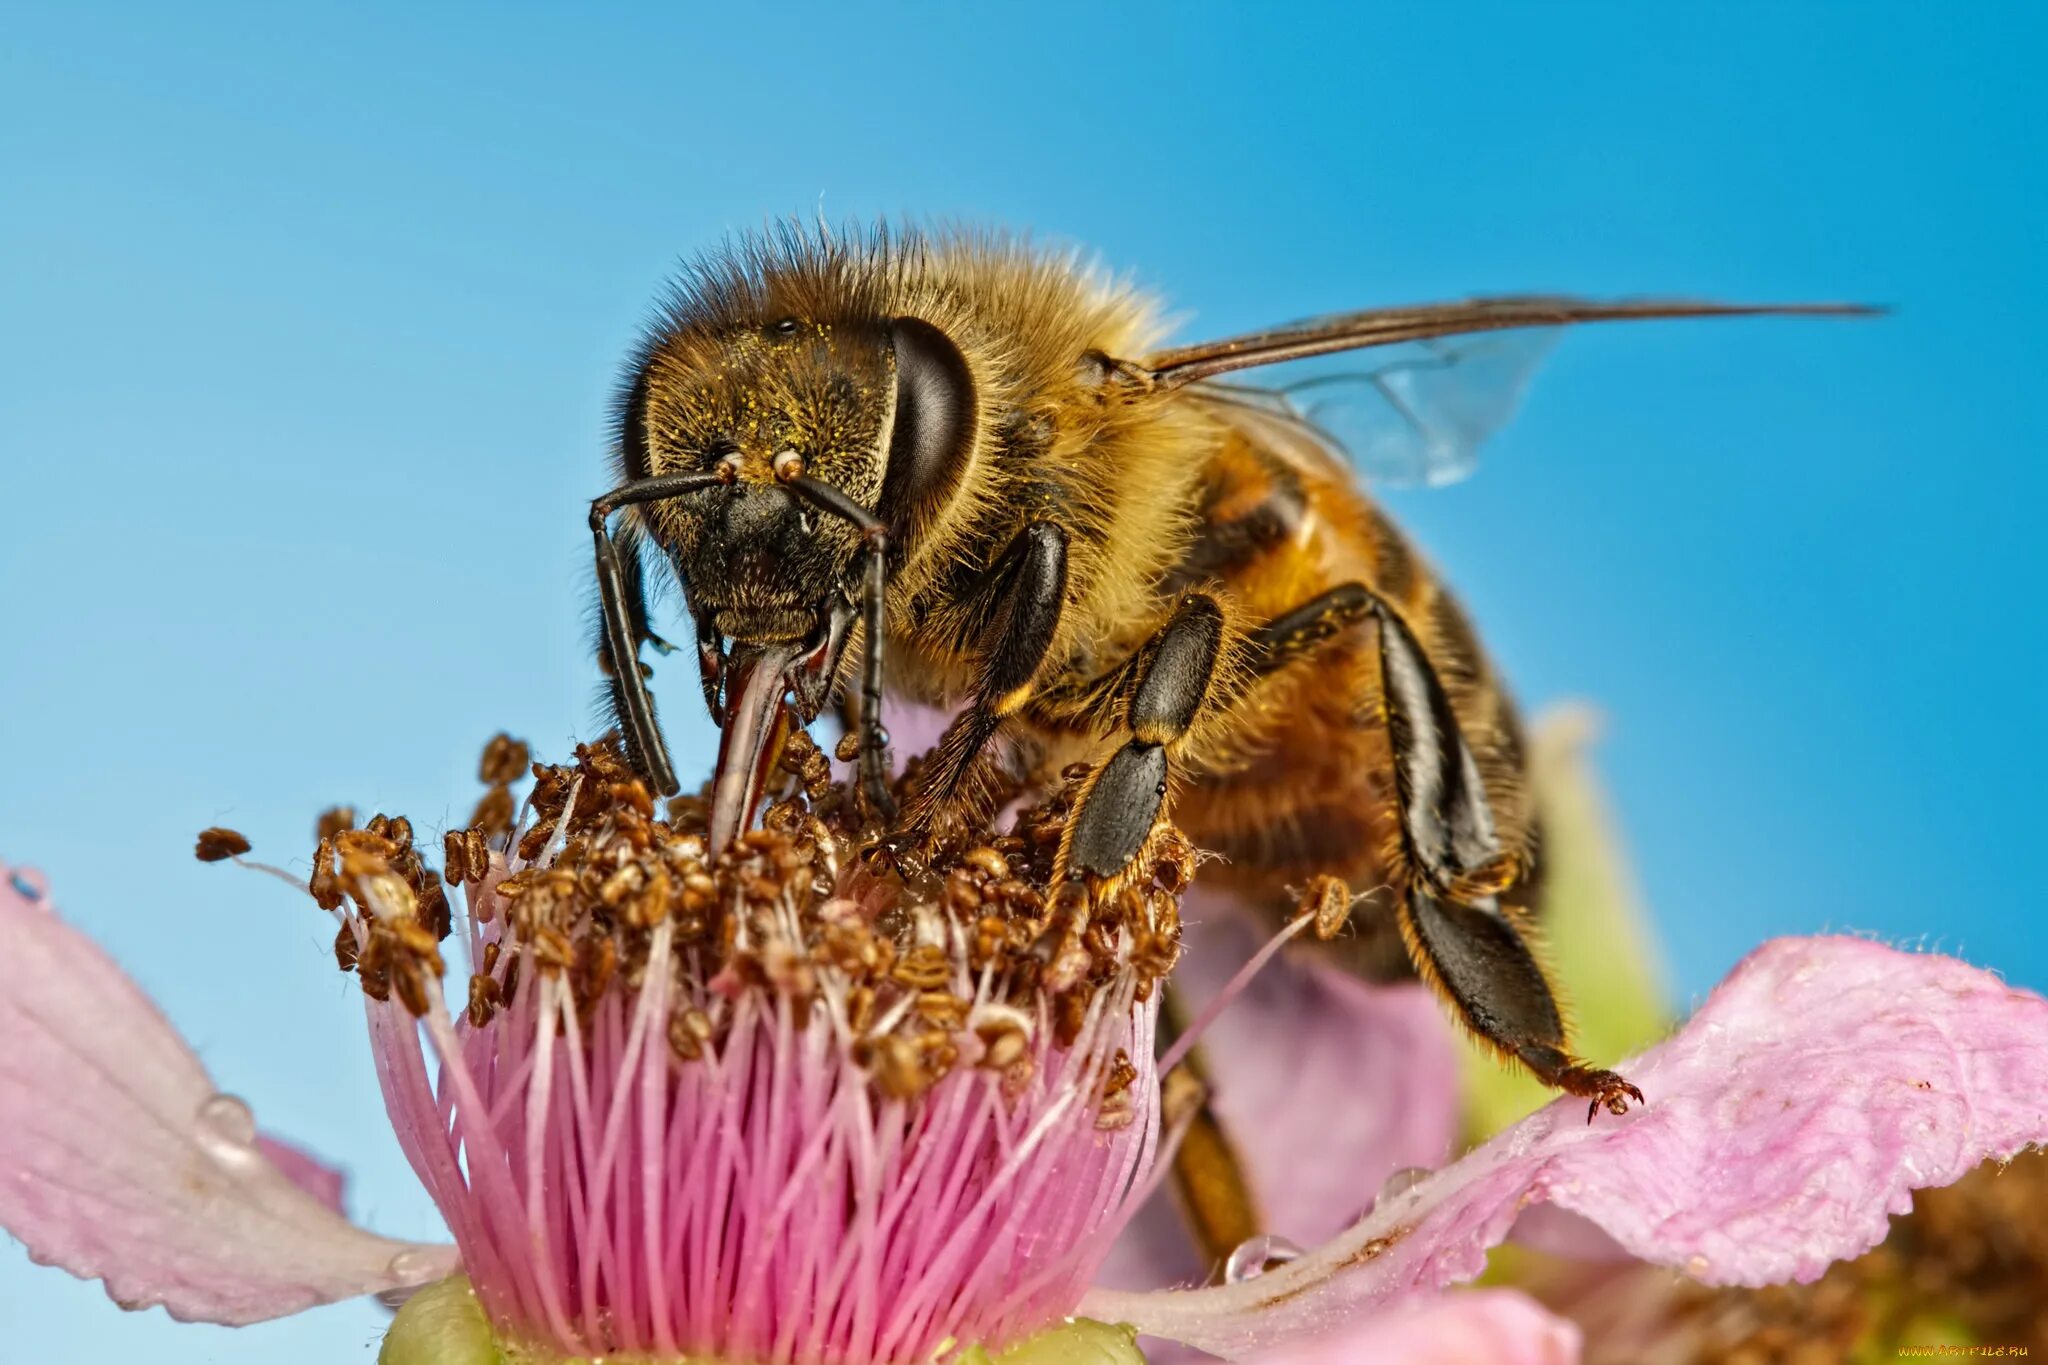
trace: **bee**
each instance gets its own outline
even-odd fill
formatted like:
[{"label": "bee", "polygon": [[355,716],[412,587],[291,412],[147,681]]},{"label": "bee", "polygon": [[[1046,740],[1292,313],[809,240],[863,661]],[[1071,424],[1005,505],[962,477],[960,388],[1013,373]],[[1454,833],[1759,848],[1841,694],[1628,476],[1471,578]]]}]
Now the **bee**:
[{"label": "bee", "polygon": [[[1543,337],[1584,321],[1854,311],[1838,306],[1508,297],[1347,313],[1207,343],[1161,349],[1155,305],[1076,259],[994,233],[787,228],[743,240],[689,268],[631,361],[617,412],[617,486],[591,504],[605,668],[630,760],[662,795],[678,789],[640,663],[642,645],[670,648],[649,629],[644,554],[651,546],[680,585],[695,631],[703,697],[722,734],[711,790],[711,841],[721,847],[752,821],[785,736],[843,693],[857,742],[858,791],[892,849],[909,850],[988,818],[1005,763],[1046,781],[1072,763],[1088,767],[1058,848],[1055,875],[1103,898],[1137,882],[1169,815],[1197,846],[1222,855],[1206,875],[1279,916],[1310,886],[1384,898],[1405,959],[1479,1038],[1553,1086],[1620,1113],[1637,1089],[1571,1054],[1557,1001],[1526,941],[1521,915],[1535,883],[1537,838],[1516,714],[1465,613],[1360,483],[1375,471],[1440,481],[1463,471],[1479,438],[1503,419]],[[884,697],[907,698],[954,714],[900,810],[890,796]],[[1232,375],[1396,346],[1412,354],[1358,374],[1272,372],[1276,386],[1249,387]],[[1372,408],[1395,420],[1376,433],[1355,419]]]}]

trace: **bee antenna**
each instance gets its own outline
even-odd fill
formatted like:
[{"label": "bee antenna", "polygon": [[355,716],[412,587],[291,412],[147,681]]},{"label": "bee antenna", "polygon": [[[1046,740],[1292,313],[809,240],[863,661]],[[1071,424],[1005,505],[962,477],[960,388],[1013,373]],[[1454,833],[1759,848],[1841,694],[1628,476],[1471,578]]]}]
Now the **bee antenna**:
[{"label": "bee antenna", "polygon": [[855,502],[839,488],[802,474],[781,481],[790,491],[821,510],[850,523],[862,533],[864,544],[886,544],[888,535],[886,526],[876,515]]}]

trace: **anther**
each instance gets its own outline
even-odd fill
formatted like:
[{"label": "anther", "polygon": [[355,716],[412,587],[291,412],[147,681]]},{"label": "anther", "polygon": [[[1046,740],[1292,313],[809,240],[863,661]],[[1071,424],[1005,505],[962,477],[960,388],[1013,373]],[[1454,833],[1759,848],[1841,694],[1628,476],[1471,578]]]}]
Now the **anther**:
[{"label": "anther", "polygon": [[200,832],[195,843],[195,856],[201,862],[216,862],[248,853],[252,846],[246,837],[234,830],[221,827],[211,827]]},{"label": "anther", "polygon": [[344,805],[329,808],[320,815],[316,824],[316,840],[329,838],[354,827],[356,818],[354,808]]},{"label": "anther", "polygon": [[488,786],[507,785],[525,776],[531,756],[528,745],[501,731],[489,741],[482,752],[479,764],[479,781]]},{"label": "anther", "polygon": [[1318,940],[1329,941],[1336,937],[1349,921],[1353,900],[1349,887],[1342,879],[1324,873],[1314,879],[1302,899],[1302,909],[1313,915],[1313,930]]},{"label": "anther", "polygon": [[464,830],[451,829],[444,834],[444,879],[449,886],[461,885],[471,879],[467,864],[468,847]]}]

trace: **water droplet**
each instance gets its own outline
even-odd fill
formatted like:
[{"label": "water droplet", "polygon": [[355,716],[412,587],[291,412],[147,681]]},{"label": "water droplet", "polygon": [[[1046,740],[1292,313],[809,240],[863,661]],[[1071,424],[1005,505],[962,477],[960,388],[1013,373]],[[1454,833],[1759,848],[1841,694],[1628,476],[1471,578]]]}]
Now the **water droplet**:
[{"label": "water droplet", "polygon": [[1711,1267],[1710,1261],[1703,1255],[1696,1254],[1689,1258],[1686,1264],[1687,1273],[1695,1277],[1699,1277],[1705,1275]]},{"label": "water droplet", "polygon": [[217,1092],[199,1106],[196,1118],[196,1132],[199,1143],[217,1159],[225,1161],[245,1160],[254,1155],[255,1125],[253,1115],[247,1104],[236,1096]]},{"label": "water droplet", "polygon": [[1261,1235],[1247,1240],[1235,1248],[1227,1259],[1224,1271],[1225,1283],[1237,1284],[1257,1278],[1273,1265],[1290,1261],[1302,1255],[1302,1249],[1286,1239],[1277,1236]]},{"label": "water droplet", "polygon": [[413,1247],[397,1252],[387,1264],[387,1275],[407,1286],[416,1286],[435,1276],[439,1269],[437,1252],[427,1248]]},{"label": "water droplet", "polygon": [[38,903],[43,897],[42,889],[29,879],[25,873],[16,870],[9,873],[9,883],[13,890],[27,900]]},{"label": "water droplet", "polygon": [[1383,1203],[1399,1197],[1422,1183],[1434,1173],[1428,1167],[1401,1167],[1392,1172],[1383,1183],[1375,1204]]}]

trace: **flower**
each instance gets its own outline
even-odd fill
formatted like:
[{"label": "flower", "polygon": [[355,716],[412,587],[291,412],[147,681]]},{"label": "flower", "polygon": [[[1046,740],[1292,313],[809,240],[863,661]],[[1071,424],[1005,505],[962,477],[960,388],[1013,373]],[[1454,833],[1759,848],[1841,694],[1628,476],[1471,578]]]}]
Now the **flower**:
[{"label": "flower", "polygon": [[1287,1336],[1332,1329],[1364,1311],[1476,1276],[1492,1246],[1538,1206],[1550,1205],[1596,1228],[1632,1257],[1681,1269],[1704,1284],[1755,1285],[1816,1278],[1832,1261],[1876,1246],[1914,1188],[1953,1183],[1985,1157],[2006,1157],[2048,1137],[2048,1002],[1956,961],[1847,938],[1775,941],[1751,954],[1677,1035],[1628,1063],[1651,1103],[1617,1122],[1590,1126],[1568,1105],[1554,1103],[1449,1166],[1400,1189],[1322,1247],[1245,1282],[1164,1295],[1094,1292],[1082,1311],[1226,1355],[1243,1355]]},{"label": "flower", "polygon": [[[1581,1014],[1579,1034],[1596,1057],[1659,1040],[1619,1067],[1650,1096],[1642,1111],[1587,1127],[1567,1103],[1526,1112],[1549,1097],[1472,1045],[1466,1052],[1482,1120],[1477,1147],[1459,1159],[1458,1045],[1420,987],[1368,987],[1306,955],[1276,962],[1239,995],[1205,1039],[1218,1113],[1245,1160],[1268,1228],[1298,1246],[1328,1245],[1253,1280],[1166,1298],[1138,1293],[1167,1274],[1198,1285],[1207,1277],[1162,1209],[1144,1211],[1083,1308],[1237,1357],[1271,1354],[1264,1342],[1467,1295],[1430,1292],[1480,1273],[1487,1248],[1511,1237],[1526,1264],[1531,1246],[1554,1251],[1545,1276],[1489,1277],[1533,1291],[1547,1308],[1577,1320],[1557,1358],[1598,1360],[1648,1359],[1606,1339],[1630,1308],[1594,1300],[1624,1272],[1630,1288],[1801,1283],[1876,1244],[1913,1189],[1938,1189],[2041,1140],[2048,1117],[2048,1002],[1953,960],[1846,938],[1779,939],[1751,953],[1682,1028],[1668,1023],[1650,942],[1583,752],[1592,727],[1576,708],[1536,726],[1531,778],[1547,821],[1546,946]],[[1198,889],[1183,908],[1188,925],[1177,988],[1208,997],[1257,946],[1256,931]],[[1286,1102],[1299,1089],[1322,1098],[1307,1112]]]},{"label": "flower", "polygon": [[2035,1151],[2005,1163],[1983,1163],[1953,1185],[1916,1194],[1911,1212],[1895,1219],[1883,1245],[1859,1258],[1837,1262],[1812,1283],[1716,1289],[1638,1262],[1576,1260],[1517,1249],[1510,1270],[1516,1286],[1580,1326],[1589,1365],[1678,1365],[1698,1361],[1753,1360],[1873,1361],[1936,1353],[1933,1347],[1982,1348],[1985,1355],[2048,1349],[2048,1215],[2048,1153]]},{"label": "flower", "polygon": [[[1736,1359],[1892,1359],[1910,1347],[2024,1345],[2048,1349],[2048,1307],[2039,1290],[2048,1280],[2048,1151],[2037,1150],[2010,1161],[1981,1162],[1957,1183],[1916,1193],[1910,1213],[1894,1217],[1884,1243],[1860,1257],[1836,1262],[1814,1282],[1761,1288],[1713,1287],[1616,1255],[1574,1239],[1553,1255],[1525,1244],[1504,1248],[1488,1269],[1488,1282],[1516,1285],[1582,1327],[1587,1361],[1615,1365],[1676,1365],[1680,1362]],[[1583,752],[1595,726],[1589,713],[1574,707],[1538,729],[1531,767],[1545,819],[1550,913],[1545,918],[1547,956],[1577,1008],[1578,1039],[1595,1056],[1619,1056],[1667,1033],[1674,1015],[1659,978],[1656,936],[1616,852],[1611,820]],[[1467,1129],[1482,1139],[1549,1098],[1472,1046],[1466,1049]],[[1641,970],[1617,974],[1604,969],[1617,943]]]},{"label": "flower", "polygon": [[[1153,1210],[1125,1229],[1156,1183],[1176,1124],[1151,1055],[1158,977],[1170,966],[1175,872],[1091,927],[1032,885],[1033,830],[1061,818],[1057,797],[1013,837],[897,883],[845,859],[827,784],[771,810],[765,831],[710,859],[686,809],[664,830],[614,759],[585,749],[576,770],[546,769],[532,799],[538,819],[494,850],[458,835],[447,847],[468,907],[461,933],[482,969],[459,1016],[441,999],[439,931],[454,921],[400,821],[329,832],[312,889],[341,918],[338,952],[364,985],[374,1054],[399,1141],[455,1233],[456,1249],[392,1242],[353,1228],[270,1157],[241,1102],[223,1097],[152,1005],[96,946],[58,920],[38,879],[0,868],[0,1170],[0,1222],[40,1259],[104,1280],[119,1302],[242,1323],[350,1295],[443,1280],[402,1312],[391,1361],[443,1330],[485,1360],[501,1346],[544,1359],[602,1350],[849,1362],[1129,1358],[1127,1334],[1065,1321],[1073,1313],[1270,1365],[1346,1360],[1572,1360],[1580,1332],[1513,1290],[1456,1290],[1509,1233],[1650,1260],[1718,1285],[1808,1278],[1875,1243],[1909,1194],[2048,1136],[2048,1002],[1956,961],[1849,939],[1779,940],[1754,952],[1677,1033],[1625,1065],[1650,1104],[1589,1126],[1578,1104],[1552,1104],[1451,1163],[1453,1052],[1420,988],[1374,988],[1287,956],[1247,982],[1215,947],[1234,922],[1190,900],[1184,983],[1231,1002],[1205,1035],[1220,1110],[1244,1148],[1270,1229],[1313,1250],[1270,1244],[1222,1285],[1162,1291]],[[1086,1286],[1124,1231],[1102,1286]],[[1142,1262],[1158,1278],[1123,1289]]]},{"label": "flower", "polygon": [[110,1296],[127,1309],[163,1304],[175,1317],[230,1324],[257,1322],[346,1297],[418,1285],[450,1273],[457,1263],[452,1249],[391,1241],[352,1227],[330,1202],[334,1187],[317,1162],[258,1138],[246,1104],[218,1092],[193,1053],[138,987],[93,942],[55,917],[46,884],[30,871],[0,867],[0,1095],[0,1222],[36,1259],[105,1283]]},{"label": "flower", "polygon": [[[537,818],[509,856],[453,854],[469,893],[470,1007],[458,1022],[426,982],[435,939],[419,927],[436,890],[405,861],[407,840],[365,831],[336,836],[339,877],[363,908],[346,926],[360,949],[380,1077],[402,1146],[449,1223],[480,1304],[501,1339],[566,1355],[691,1353],[741,1361],[928,1359],[949,1342],[1004,1347],[1060,1321],[1081,1295],[1153,1163],[1161,1132],[1152,1044],[1161,977],[1174,961],[1175,898],[1157,886],[1065,938],[1039,889],[1067,806],[1062,800],[1028,813],[1017,835],[946,859],[924,874],[944,891],[922,901],[850,860],[851,841],[798,799],[771,808],[766,824],[714,859],[699,828],[655,822],[644,791],[609,750],[584,748],[576,770],[546,769],[532,799]],[[429,1077],[422,1032],[441,1066]],[[1164,857],[1161,877],[1185,877]]]}]

